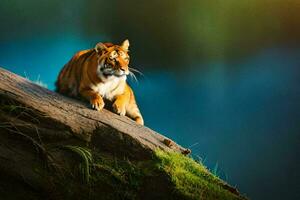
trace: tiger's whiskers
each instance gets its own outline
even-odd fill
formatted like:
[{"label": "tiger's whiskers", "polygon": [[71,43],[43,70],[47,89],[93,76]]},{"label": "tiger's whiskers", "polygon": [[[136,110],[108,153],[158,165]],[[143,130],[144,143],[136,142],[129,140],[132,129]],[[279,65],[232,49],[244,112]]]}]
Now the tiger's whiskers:
[{"label": "tiger's whiskers", "polygon": [[133,73],[135,72],[139,74],[140,75],[144,76],[144,74],[138,70],[134,68],[130,67],[128,67],[129,71],[130,78],[131,77],[136,81],[134,82],[138,83],[138,80],[135,74]]},{"label": "tiger's whiskers", "polygon": [[130,71],[129,72],[130,77],[131,77],[136,81],[134,82],[138,83],[138,81],[134,73]]},{"label": "tiger's whiskers", "polygon": [[141,75],[144,76],[144,74],[138,70],[134,68],[130,67],[129,66],[129,70],[134,71],[132,72],[136,72]]}]

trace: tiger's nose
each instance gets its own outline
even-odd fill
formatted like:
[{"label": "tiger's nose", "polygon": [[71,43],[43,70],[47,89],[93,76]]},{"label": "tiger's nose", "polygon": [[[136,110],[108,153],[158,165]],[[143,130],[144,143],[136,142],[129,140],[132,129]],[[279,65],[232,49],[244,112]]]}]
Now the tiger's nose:
[{"label": "tiger's nose", "polygon": [[124,72],[126,72],[128,69],[127,65],[123,60],[119,59],[117,59],[117,62],[120,70]]},{"label": "tiger's nose", "polygon": [[120,65],[120,70],[124,72],[128,71],[127,70],[127,66],[125,65],[121,66],[123,65]]}]

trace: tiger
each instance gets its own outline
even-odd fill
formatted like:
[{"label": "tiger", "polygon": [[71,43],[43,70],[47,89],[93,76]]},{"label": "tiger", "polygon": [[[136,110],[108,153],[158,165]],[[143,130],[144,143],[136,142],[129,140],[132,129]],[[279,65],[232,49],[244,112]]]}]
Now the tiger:
[{"label": "tiger", "polygon": [[127,116],[135,121],[140,125],[144,125],[144,121],[135,99],[135,96],[132,89],[128,84],[126,80],[128,75],[132,73],[129,63],[130,59],[129,52],[129,40],[125,39],[119,46],[111,43],[97,43],[94,48],[80,51],[74,55],[68,63],[63,67],[58,76],[56,83],[56,91],[61,94],[71,97],[78,98],[82,98],[90,102],[91,108],[99,111],[103,109],[105,105],[105,100],[112,102],[112,108],[114,112],[122,116]]}]

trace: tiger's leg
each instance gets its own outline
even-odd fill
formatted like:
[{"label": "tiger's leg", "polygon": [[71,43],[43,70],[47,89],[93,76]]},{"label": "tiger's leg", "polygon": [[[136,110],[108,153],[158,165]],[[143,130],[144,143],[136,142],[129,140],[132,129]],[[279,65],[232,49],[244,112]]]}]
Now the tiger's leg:
[{"label": "tiger's leg", "polygon": [[144,121],[139,109],[136,103],[131,102],[127,105],[126,110],[126,115],[136,121],[138,124],[143,125],[144,125]]},{"label": "tiger's leg", "polygon": [[120,115],[123,116],[125,116],[126,112],[126,106],[129,102],[130,98],[130,93],[129,93],[125,90],[124,94],[116,96],[115,101],[113,104],[113,108],[114,112],[115,112]]},{"label": "tiger's leg", "polygon": [[130,90],[130,98],[129,102],[126,107],[126,115],[136,121],[138,124],[143,125],[144,125],[144,121],[142,116],[138,107],[133,93],[131,89]]},{"label": "tiger's leg", "polygon": [[90,101],[90,103],[93,109],[98,110],[102,110],[104,106],[105,105],[102,97],[96,92],[89,88],[85,88],[87,89],[81,89],[79,92],[81,96]]}]

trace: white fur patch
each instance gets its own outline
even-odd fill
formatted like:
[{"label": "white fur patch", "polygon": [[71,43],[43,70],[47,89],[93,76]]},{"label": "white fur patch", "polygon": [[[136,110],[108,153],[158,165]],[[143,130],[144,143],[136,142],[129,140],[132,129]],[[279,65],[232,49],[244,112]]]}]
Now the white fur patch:
[{"label": "white fur patch", "polygon": [[123,93],[125,88],[126,78],[126,76],[118,77],[112,76],[106,77],[101,73],[100,68],[99,66],[98,68],[98,75],[103,82],[96,85],[90,85],[91,89],[98,93],[103,97],[110,100],[113,100],[116,95],[119,95]]}]

